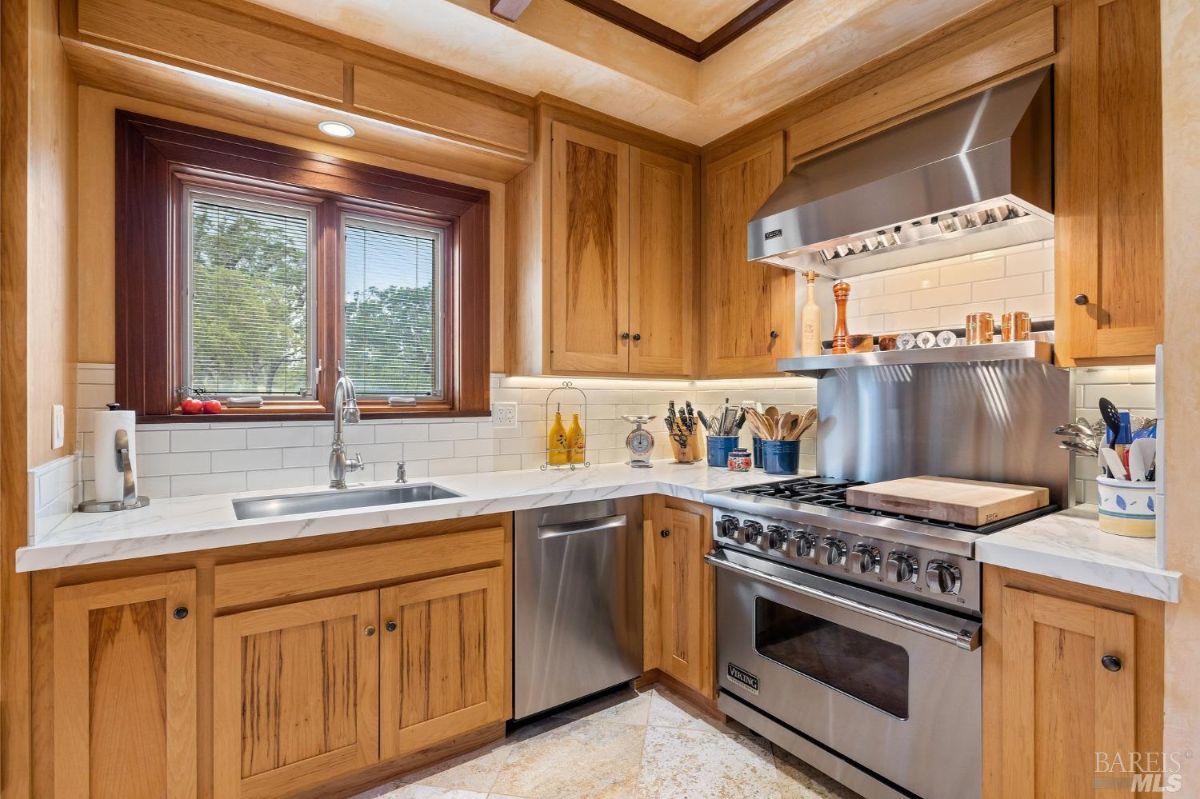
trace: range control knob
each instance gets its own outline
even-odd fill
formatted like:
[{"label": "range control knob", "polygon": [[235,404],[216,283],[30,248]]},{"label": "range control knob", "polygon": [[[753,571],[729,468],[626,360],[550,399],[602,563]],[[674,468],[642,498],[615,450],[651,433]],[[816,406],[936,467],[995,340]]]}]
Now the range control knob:
[{"label": "range control knob", "polygon": [[862,574],[867,574],[879,571],[881,558],[880,550],[876,547],[861,543],[855,545],[849,555],[848,562],[848,567],[851,572]]},{"label": "range control knob", "polygon": [[759,539],[758,544],[761,549],[765,552],[771,550],[780,550],[789,536],[789,530],[783,526],[775,525],[771,525],[766,528],[765,534]]},{"label": "range control knob", "polygon": [[757,544],[758,540],[763,534],[763,528],[760,523],[753,521],[745,521],[737,529],[734,536],[735,540],[740,544],[751,545]]},{"label": "range control knob", "polygon": [[940,560],[933,560],[927,564],[925,573],[926,577],[926,583],[931,593],[951,595],[957,594],[961,588],[961,571],[956,565]]},{"label": "range control knob", "polygon": [[828,536],[817,548],[817,562],[821,564],[832,566],[839,565],[845,562],[847,551],[847,546],[845,542]]},{"label": "range control knob", "polygon": [[809,559],[813,558],[815,554],[816,544],[815,538],[807,533],[798,532],[785,540],[782,549],[785,555],[790,558]]},{"label": "range control knob", "polygon": [[731,538],[735,537],[736,532],[740,525],[739,521],[736,517],[729,515],[723,515],[717,523],[717,535],[720,537]]},{"label": "range control knob", "polygon": [[886,581],[894,583],[911,583],[916,581],[919,569],[919,560],[910,554],[892,551],[886,561],[885,573]]}]

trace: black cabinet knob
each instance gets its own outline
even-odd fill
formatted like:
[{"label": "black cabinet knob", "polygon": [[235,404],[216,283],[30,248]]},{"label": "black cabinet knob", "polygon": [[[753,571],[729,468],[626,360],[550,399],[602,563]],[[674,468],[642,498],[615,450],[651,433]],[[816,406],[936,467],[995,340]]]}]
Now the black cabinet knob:
[{"label": "black cabinet knob", "polygon": [[771,330],[769,335],[771,339],[776,339],[780,336],[779,335],[778,331],[774,330]]},{"label": "black cabinet knob", "polygon": [[1085,294],[1077,294],[1073,300],[1076,305],[1083,306],[1087,305],[1089,302],[1089,297]]},{"label": "black cabinet knob", "polygon": [[386,632],[395,632],[397,628],[397,623],[393,620],[388,620],[385,625]]},{"label": "black cabinet knob", "polygon": [[1119,657],[1111,655],[1106,655],[1101,658],[1101,665],[1107,670],[1111,672],[1119,672],[1122,668],[1123,664]]},{"label": "black cabinet knob", "polygon": [[641,336],[640,333],[636,333],[632,335],[632,337],[633,341],[637,342],[641,340]]},{"label": "black cabinet knob", "polygon": [[173,617],[178,620],[186,619],[189,614],[188,607],[181,606],[174,609],[173,613]]},{"label": "black cabinet knob", "polygon": [[374,636],[376,632],[375,626],[371,625],[367,625],[364,630],[364,634],[368,637]]},{"label": "black cabinet knob", "polygon": [[665,528],[661,530],[660,529],[659,534],[661,538],[668,538],[671,534],[669,529]]},{"label": "black cabinet knob", "polygon": [[622,332],[621,337],[622,340],[628,340],[632,337],[631,336],[629,332]]}]

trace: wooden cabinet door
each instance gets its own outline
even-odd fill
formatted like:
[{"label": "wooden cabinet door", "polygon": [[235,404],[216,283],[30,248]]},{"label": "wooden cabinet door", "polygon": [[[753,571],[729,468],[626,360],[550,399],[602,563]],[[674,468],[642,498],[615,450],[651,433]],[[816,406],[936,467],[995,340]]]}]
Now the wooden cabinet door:
[{"label": "wooden cabinet door", "polygon": [[1137,751],[1135,615],[1005,586],[1002,590],[1002,707],[991,709],[1001,713],[1000,742],[1002,787],[996,797],[1094,797],[1129,794],[1129,784],[1111,790],[1101,787],[1106,779],[1129,777],[1120,773],[1096,773],[1097,758],[1101,754],[1111,758]]},{"label": "wooden cabinet door", "polygon": [[551,368],[556,371],[627,372],[629,364],[628,247],[629,195],[629,145],[557,122],[552,124],[551,249],[550,311],[551,321]]},{"label": "wooden cabinet door", "polygon": [[697,279],[694,256],[693,185],[691,164],[637,148],[631,150],[631,207],[629,273],[629,328],[632,334],[629,352],[629,372],[637,374],[687,376],[693,374],[698,343],[695,331],[695,303]]},{"label": "wooden cabinet door", "polygon": [[214,794],[221,797],[287,797],[378,761],[378,591],[364,591],[234,614],[214,620]]},{"label": "wooden cabinet door", "polygon": [[195,571],[189,570],[56,588],[53,595],[54,657],[54,795],[63,799],[160,799],[194,799],[197,791],[196,652]]},{"label": "wooden cabinet door", "polygon": [[488,724],[505,720],[507,713],[506,637],[508,633],[502,568],[495,567],[384,588],[380,592],[381,613],[385,621],[381,645],[380,686],[381,753],[386,759],[418,751]]},{"label": "wooden cabinet door", "polygon": [[656,668],[710,698],[715,696],[713,675],[715,612],[715,579],[711,568],[702,560],[710,548],[711,510],[705,506],[657,496],[653,502],[650,529],[644,537],[646,613],[644,617],[645,670]]},{"label": "wooden cabinet door", "polygon": [[784,145],[782,132],[706,166],[704,201],[704,266],[702,316],[705,333],[705,375],[722,377],[776,373],[776,359],[793,355],[795,300],[795,272],[747,260],[747,224],[784,177]]},{"label": "wooden cabinet door", "polygon": [[1129,358],[1149,360],[1162,337],[1163,277],[1160,23],[1158,0],[1074,0],[1060,10],[1064,46],[1056,67],[1057,146],[1056,317],[1059,332],[1056,348],[1063,363]]}]

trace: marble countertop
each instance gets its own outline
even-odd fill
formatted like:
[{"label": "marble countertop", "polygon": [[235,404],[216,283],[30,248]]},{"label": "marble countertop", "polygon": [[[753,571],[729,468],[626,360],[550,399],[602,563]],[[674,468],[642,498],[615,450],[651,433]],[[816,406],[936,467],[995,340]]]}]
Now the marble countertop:
[{"label": "marble countertop", "polygon": [[1169,602],[1178,602],[1180,573],[1158,567],[1156,540],[1118,536],[1099,531],[1096,506],[1081,505],[991,534],[976,543],[975,556],[981,562],[1097,587]]},{"label": "marble countertop", "polygon": [[[700,502],[704,493],[785,478],[773,478],[757,470],[743,474],[708,468],[703,462],[685,465],[663,460],[647,470],[614,463],[575,470],[527,470],[437,477],[413,482],[431,482],[462,495],[457,498],[262,519],[236,520],[231,501],[235,498],[319,492],[328,489],[317,487],[287,491],[256,491],[153,500],[146,508],[112,513],[74,513],[16,553],[17,571],[23,572],[322,535],[611,498],[661,493]],[[361,484],[388,486],[387,482]]]}]

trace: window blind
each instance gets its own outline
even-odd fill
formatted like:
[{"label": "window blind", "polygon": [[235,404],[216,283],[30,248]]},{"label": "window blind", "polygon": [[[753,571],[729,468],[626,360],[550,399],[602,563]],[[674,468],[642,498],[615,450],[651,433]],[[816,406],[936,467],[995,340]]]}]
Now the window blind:
[{"label": "window blind", "polygon": [[307,210],[219,196],[193,195],[189,210],[190,271],[189,278],[187,360],[190,386],[218,395],[247,394],[313,396],[312,369],[311,221]]},{"label": "window blind", "polygon": [[345,370],[355,382],[359,394],[386,396],[442,396],[442,377],[439,373],[441,339],[439,309],[442,273],[440,235],[437,230],[425,230],[378,219],[347,217],[343,222]]}]

